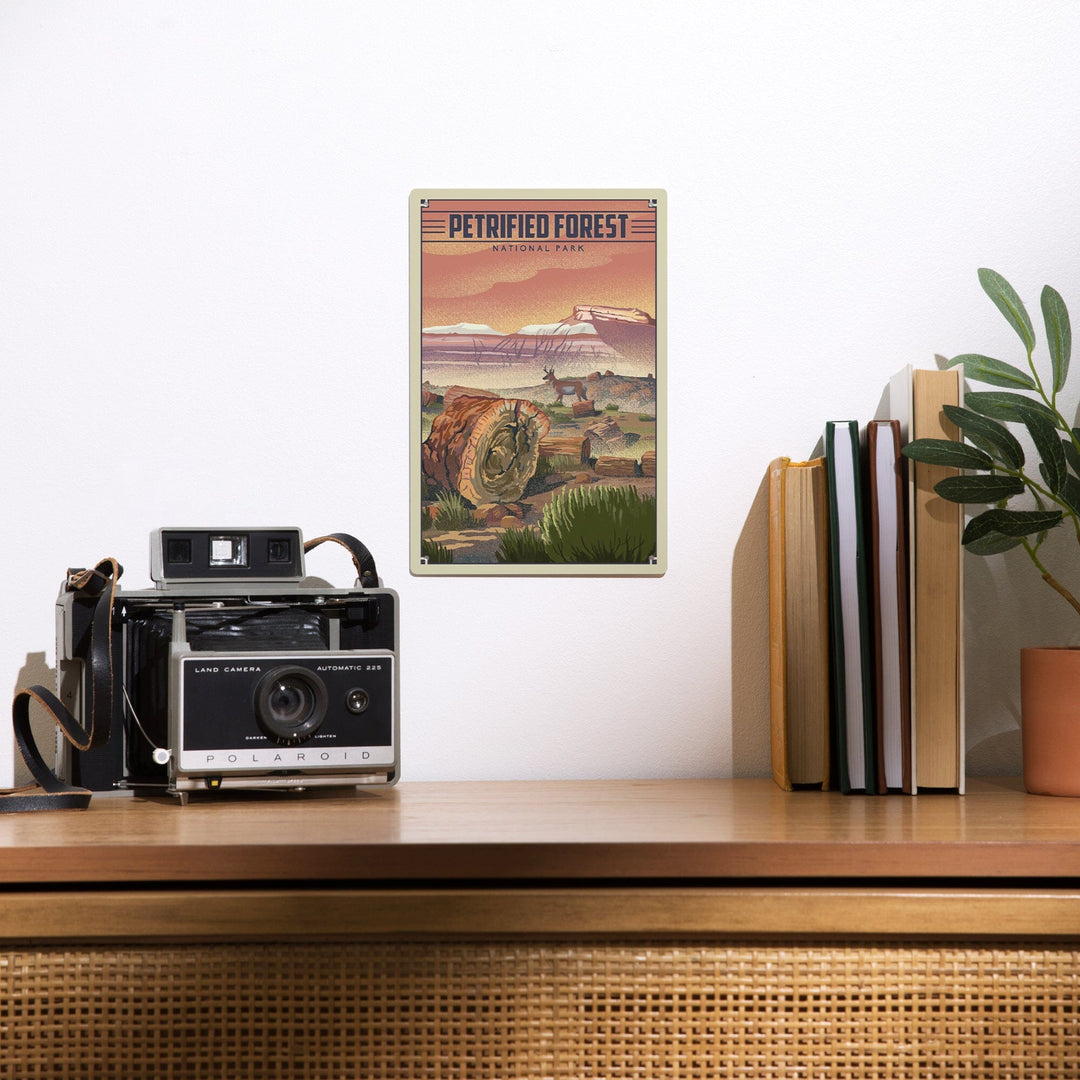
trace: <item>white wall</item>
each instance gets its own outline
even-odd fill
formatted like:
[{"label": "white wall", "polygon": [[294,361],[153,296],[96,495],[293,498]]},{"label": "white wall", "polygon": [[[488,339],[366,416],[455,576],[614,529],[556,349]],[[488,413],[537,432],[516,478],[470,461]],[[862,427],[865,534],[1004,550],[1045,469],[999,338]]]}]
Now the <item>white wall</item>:
[{"label": "white wall", "polygon": [[[447,4],[9,2],[0,7],[0,343],[4,496],[0,687],[6,693],[53,658],[53,602],[63,570],[112,553],[125,563],[128,588],[147,584],[147,533],[159,524],[298,523],[308,535],[337,528],[362,536],[403,603],[403,771],[408,779],[766,774],[768,770],[761,480],[770,457],[810,453],[826,419],[871,416],[887,378],[905,361],[929,367],[934,352],[982,351],[1017,361],[1016,340],[977,287],[975,268],[988,264],[1008,276],[1036,310],[1040,285],[1055,283],[1080,316],[1078,134],[1080,7],[1070,1],[873,4],[836,0],[640,5],[582,0],[534,5],[478,0]],[[669,571],[663,579],[418,579],[408,575],[408,196],[413,187],[664,187],[669,193]],[[971,768],[1017,772],[1017,643],[1075,640],[1075,626],[1024,563],[969,563]],[[347,566],[320,551],[310,568],[346,585]],[[0,738],[0,784],[11,771],[8,742]]]}]

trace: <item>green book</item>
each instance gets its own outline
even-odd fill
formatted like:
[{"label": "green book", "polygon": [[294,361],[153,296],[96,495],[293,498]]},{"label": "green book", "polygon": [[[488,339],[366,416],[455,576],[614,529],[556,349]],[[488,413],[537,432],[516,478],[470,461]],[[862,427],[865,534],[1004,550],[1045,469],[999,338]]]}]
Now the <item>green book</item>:
[{"label": "green book", "polygon": [[825,439],[829,541],[830,638],[832,693],[832,733],[834,754],[841,792],[878,793],[875,705],[873,678],[874,652],[869,589],[869,569],[865,533],[862,452],[858,422],[854,421],[831,421],[826,424]]}]

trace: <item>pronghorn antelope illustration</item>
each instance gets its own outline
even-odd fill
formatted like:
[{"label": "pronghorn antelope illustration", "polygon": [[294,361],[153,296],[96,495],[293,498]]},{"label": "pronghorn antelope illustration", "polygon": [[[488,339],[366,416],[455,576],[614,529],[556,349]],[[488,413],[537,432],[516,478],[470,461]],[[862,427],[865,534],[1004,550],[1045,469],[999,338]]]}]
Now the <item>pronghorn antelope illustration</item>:
[{"label": "pronghorn antelope illustration", "polygon": [[551,384],[557,395],[556,404],[562,405],[564,394],[575,394],[580,401],[586,400],[584,385],[581,380],[567,379],[559,379],[554,372],[554,368],[544,368],[543,379]]}]

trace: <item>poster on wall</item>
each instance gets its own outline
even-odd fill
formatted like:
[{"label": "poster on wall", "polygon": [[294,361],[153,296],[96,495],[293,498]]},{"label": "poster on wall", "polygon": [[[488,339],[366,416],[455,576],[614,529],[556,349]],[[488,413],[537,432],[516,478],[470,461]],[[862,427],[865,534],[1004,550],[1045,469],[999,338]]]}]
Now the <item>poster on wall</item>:
[{"label": "poster on wall", "polygon": [[417,191],[411,195],[411,441],[410,564],[413,574],[658,575],[666,571],[665,473],[665,196],[663,191]]}]

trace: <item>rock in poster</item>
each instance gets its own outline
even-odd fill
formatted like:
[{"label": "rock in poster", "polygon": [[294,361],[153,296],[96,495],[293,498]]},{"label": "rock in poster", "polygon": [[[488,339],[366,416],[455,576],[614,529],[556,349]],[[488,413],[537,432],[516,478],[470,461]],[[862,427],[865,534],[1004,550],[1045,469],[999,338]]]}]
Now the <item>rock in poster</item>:
[{"label": "rock in poster", "polygon": [[418,574],[663,574],[666,564],[664,507],[665,199],[663,191],[417,191],[411,197],[411,570]]}]

